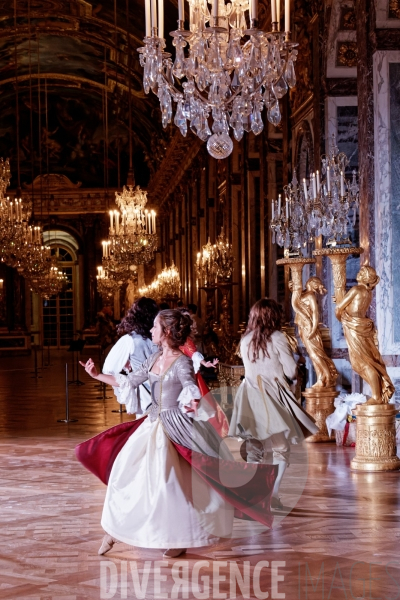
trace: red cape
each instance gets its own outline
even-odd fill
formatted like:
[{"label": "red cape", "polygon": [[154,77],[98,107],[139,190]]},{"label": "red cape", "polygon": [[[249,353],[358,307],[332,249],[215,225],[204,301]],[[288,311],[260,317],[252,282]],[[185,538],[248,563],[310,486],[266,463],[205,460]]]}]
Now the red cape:
[{"label": "red cape", "polygon": [[[239,518],[256,520],[265,525],[271,527],[273,519],[270,509],[271,496],[277,473],[277,465],[252,464],[224,461],[201,454],[172,442],[177,451],[191,466],[204,481],[214,489],[228,502],[235,508],[235,516]],[[75,450],[77,458],[84,466],[104,483],[107,485],[113,464],[117,456],[129,438],[144,421],[147,417],[117,425],[78,445]],[[221,472],[224,479],[237,482],[251,480],[247,483],[236,487],[228,487],[222,483],[220,477]]]}]

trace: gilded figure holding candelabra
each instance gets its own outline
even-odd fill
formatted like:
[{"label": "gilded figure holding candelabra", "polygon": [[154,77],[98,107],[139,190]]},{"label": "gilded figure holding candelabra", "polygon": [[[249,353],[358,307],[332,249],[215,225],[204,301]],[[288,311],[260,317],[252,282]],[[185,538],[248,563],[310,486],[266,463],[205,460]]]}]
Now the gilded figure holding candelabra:
[{"label": "gilded figure holding candelabra", "polygon": [[297,324],[300,337],[313,364],[317,377],[317,382],[311,387],[316,388],[335,388],[338,373],[333,362],[327,355],[324,349],[322,337],[319,328],[319,311],[317,298],[317,294],[321,295],[325,295],[327,291],[318,277],[310,277],[306,284],[306,288],[303,292],[302,287],[291,286],[292,292],[292,304],[293,308],[296,313],[295,322]]},{"label": "gilded figure holding candelabra", "polygon": [[372,297],[372,292],[380,280],[374,268],[370,266],[362,266],[357,276],[358,285],[352,287],[338,304],[336,308],[336,317],[341,321],[349,352],[349,357],[353,370],[361,376],[371,387],[372,396],[366,403],[372,405],[381,404],[386,404],[393,395],[395,390],[376,343],[376,332],[374,322],[366,316]]}]

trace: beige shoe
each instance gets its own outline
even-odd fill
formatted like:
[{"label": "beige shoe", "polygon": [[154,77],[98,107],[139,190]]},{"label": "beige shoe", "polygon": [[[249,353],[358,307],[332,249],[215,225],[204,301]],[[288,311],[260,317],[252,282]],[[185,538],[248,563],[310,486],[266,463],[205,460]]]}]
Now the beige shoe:
[{"label": "beige shoe", "polygon": [[281,498],[273,497],[271,499],[271,509],[279,510],[283,510],[284,508],[284,507],[280,499]]},{"label": "beige shoe", "polygon": [[169,558],[175,558],[185,553],[186,553],[186,549],[177,549],[173,548],[175,549],[167,549],[163,554],[164,557]]},{"label": "beige shoe", "polygon": [[114,545],[117,541],[111,536],[107,534],[103,537],[103,538],[101,546],[98,552],[98,555],[103,555],[110,550],[111,550]]}]

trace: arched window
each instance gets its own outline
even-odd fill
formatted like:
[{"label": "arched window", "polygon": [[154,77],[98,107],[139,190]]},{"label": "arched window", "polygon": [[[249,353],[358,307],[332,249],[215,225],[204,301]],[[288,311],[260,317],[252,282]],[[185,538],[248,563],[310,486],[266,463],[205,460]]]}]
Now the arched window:
[{"label": "arched window", "polygon": [[42,338],[44,346],[61,347],[69,346],[74,337],[77,327],[77,322],[79,295],[78,257],[77,252],[79,243],[69,234],[63,231],[51,230],[44,232],[44,242],[51,247],[51,255],[56,255],[61,268],[68,278],[68,285],[65,291],[59,295],[41,301],[42,324]]}]

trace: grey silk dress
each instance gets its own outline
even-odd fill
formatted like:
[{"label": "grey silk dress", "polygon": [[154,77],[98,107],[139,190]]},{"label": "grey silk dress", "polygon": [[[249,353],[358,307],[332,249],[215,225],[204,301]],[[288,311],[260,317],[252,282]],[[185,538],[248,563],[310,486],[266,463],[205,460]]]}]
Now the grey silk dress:
[{"label": "grey silk dress", "polygon": [[102,525],[105,531],[120,541],[139,547],[156,548],[184,548],[205,546],[215,542],[221,537],[230,537],[233,524],[233,507],[202,479],[178,453],[172,442],[211,456],[229,459],[230,455],[212,426],[206,421],[212,415],[206,402],[193,417],[185,412],[184,407],[190,404],[191,400],[200,398],[200,392],[196,384],[191,359],[181,354],[163,375],[152,373],[151,368],[160,353],[156,353],[145,361],[138,370],[125,376],[118,376],[121,395],[130,392],[144,381],[149,380],[152,392],[152,403],[147,418],[129,439],[118,455],[111,470],[103,512]]}]

